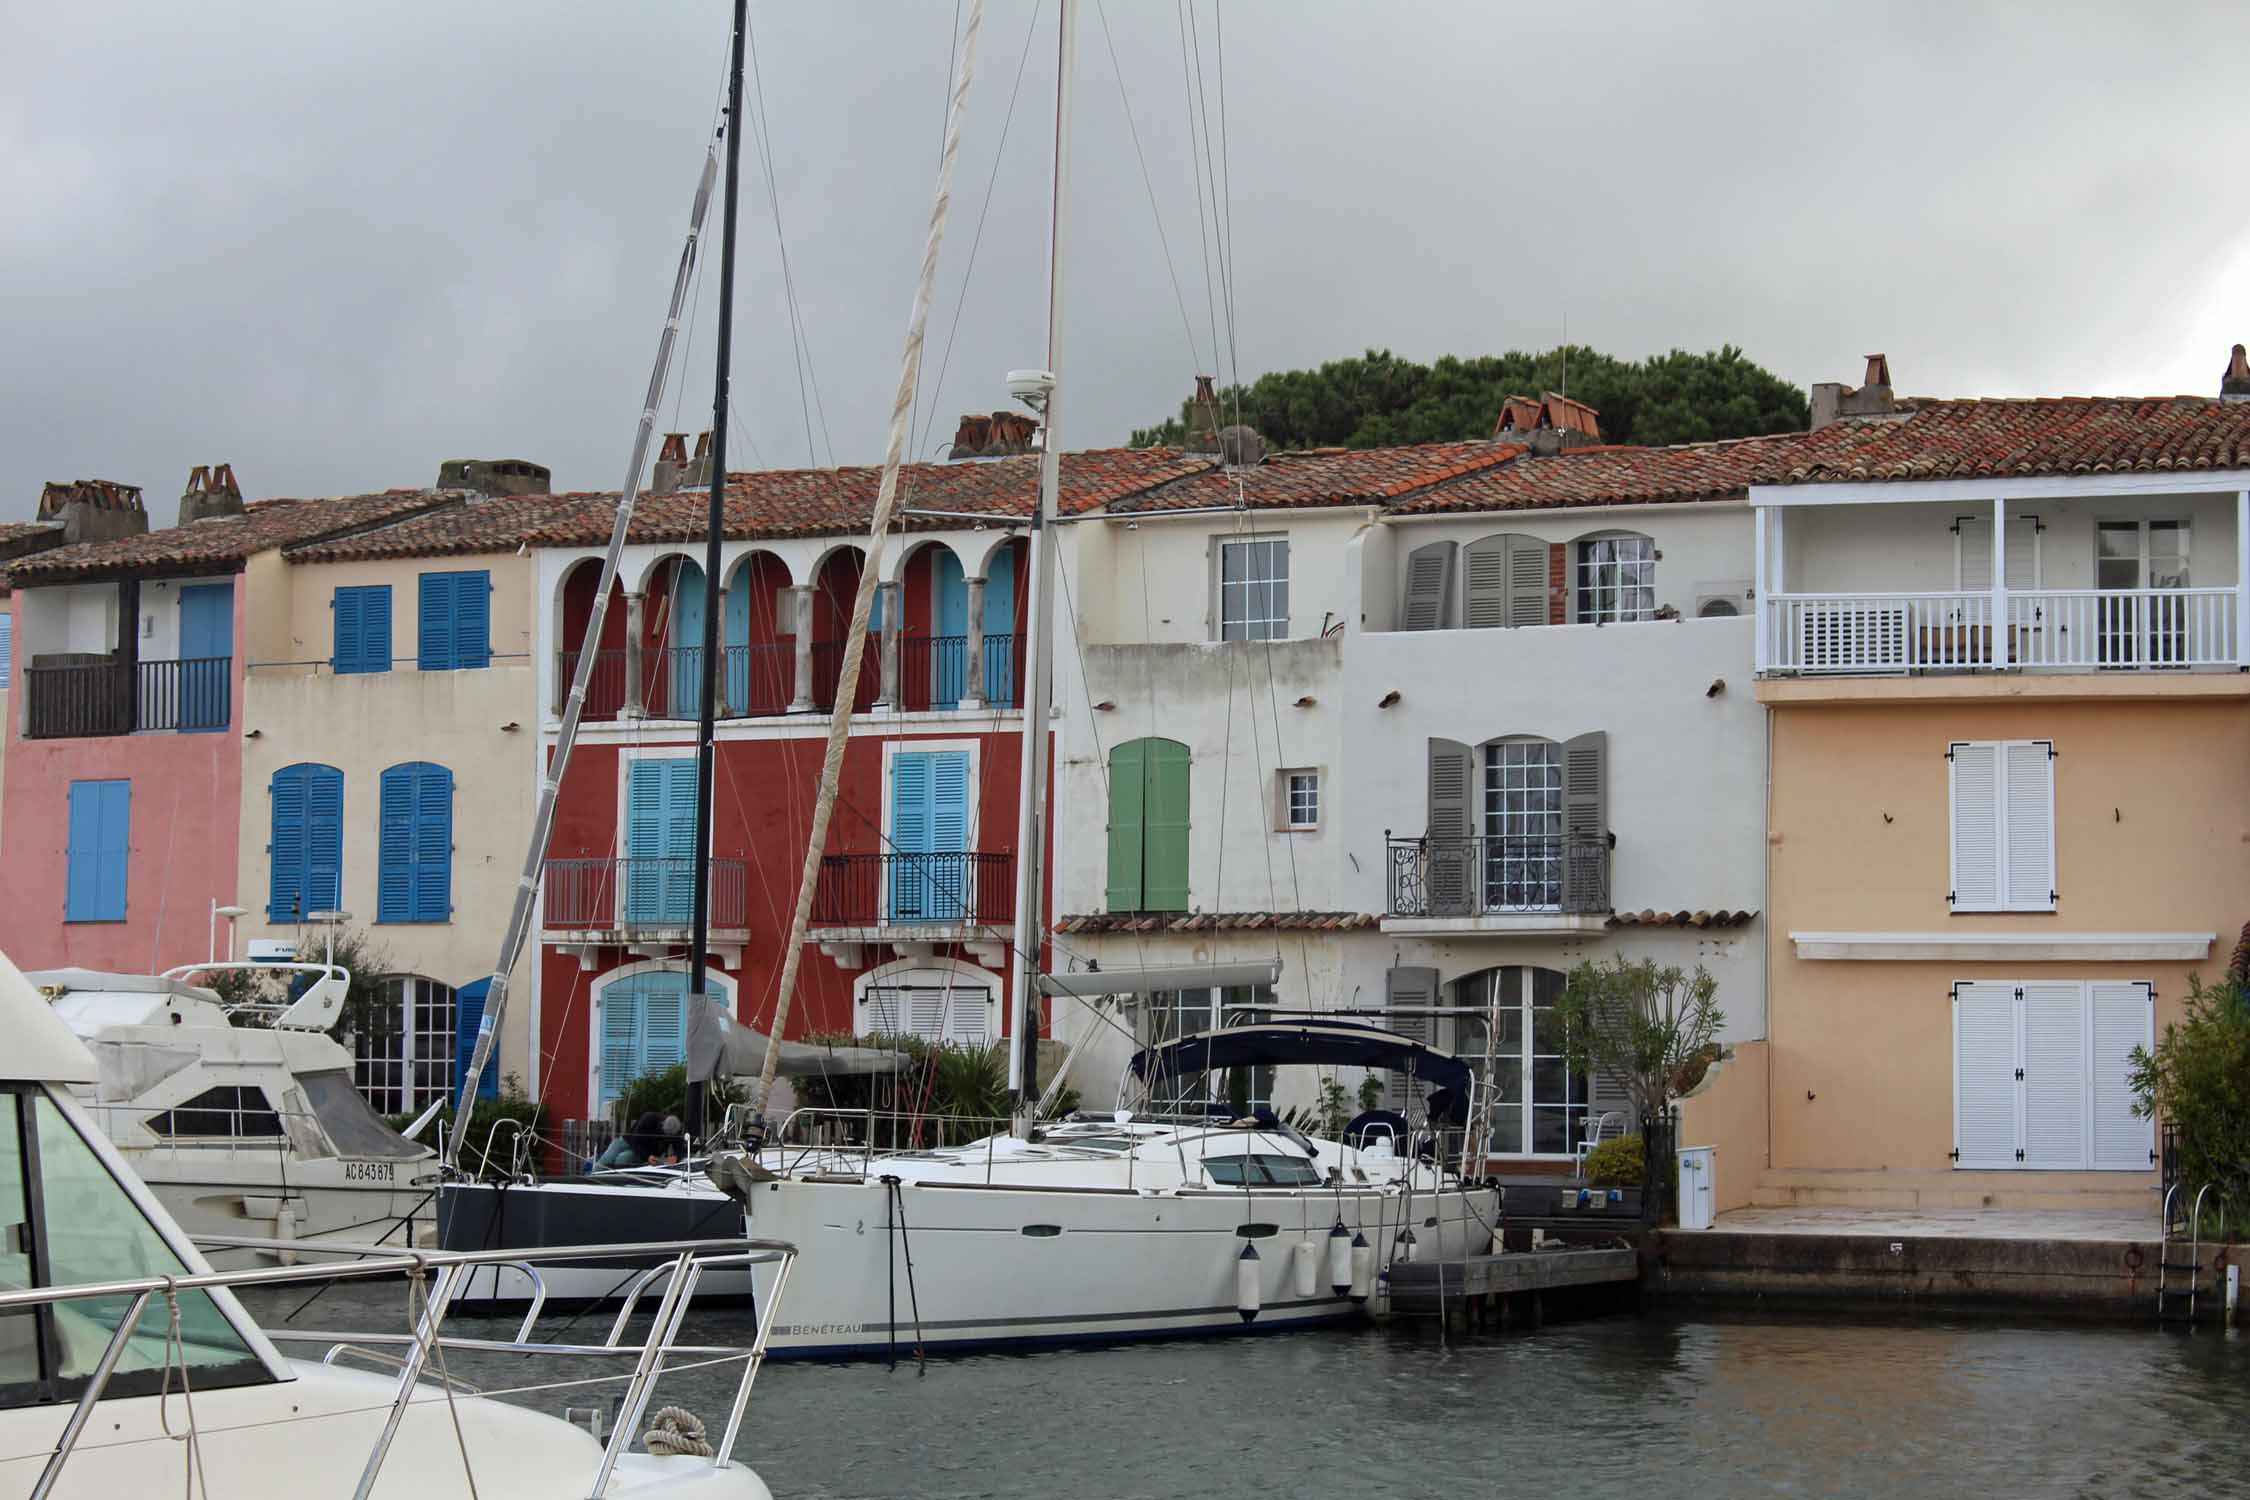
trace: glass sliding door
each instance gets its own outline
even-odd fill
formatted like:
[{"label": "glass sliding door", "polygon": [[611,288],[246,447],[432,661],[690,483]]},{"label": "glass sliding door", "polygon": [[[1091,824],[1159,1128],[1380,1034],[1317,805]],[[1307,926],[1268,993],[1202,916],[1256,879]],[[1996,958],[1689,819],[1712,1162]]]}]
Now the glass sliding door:
[{"label": "glass sliding door", "polygon": [[2191,660],[2186,600],[2168,591],[2190,588],[2190,525],[2183,519],[2099,521],[2096,532],[2095,584],[2104,596],[2097,600],[2097,661],[2104,666],[2182,666]]}]

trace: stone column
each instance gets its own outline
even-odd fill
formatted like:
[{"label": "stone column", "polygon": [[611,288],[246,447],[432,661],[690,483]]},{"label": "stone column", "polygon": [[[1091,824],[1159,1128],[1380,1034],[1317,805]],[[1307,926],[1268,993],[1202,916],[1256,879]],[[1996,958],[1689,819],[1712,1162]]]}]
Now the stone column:
[{"label": "stone column", "polygon": [[[625,656],[625,677],[621,717],[636,718],[645,716],[643,684],[643,640],[644,596],[638,591],[625,594],[626,637]],[[592,649],[599,649],[598,641],[589,644]]]},{"label": "stone column", "polygon": [[813,589],[809,586],[793,586],[781,590],[781,606],[794,626],[794,685],[789,712],[804,712],[812,710],[812,657]]},{"label": "stone column", "polygon": [[876,707],[897,710],[903,706],[899,690],[899,646],[902,600],[901,584],[894,582],[879,584],[877,598],[882,620],[880,668],[881,683],[875,702]]},{"label": "stone column", "polygon": [[965,709],[982,709],[985,697],[984,638],[984,601],[986,581],[982,576],[966,579],[966,641],[965,686],[961,706]]}]

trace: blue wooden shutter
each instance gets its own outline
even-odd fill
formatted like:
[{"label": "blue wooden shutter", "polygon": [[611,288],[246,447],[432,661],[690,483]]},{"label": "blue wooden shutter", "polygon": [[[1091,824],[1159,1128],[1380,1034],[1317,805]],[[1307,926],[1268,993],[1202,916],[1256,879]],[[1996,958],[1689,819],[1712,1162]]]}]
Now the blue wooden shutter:
[{"label": "blue wooden shutter", "polygon": [[601,1049],[598,1067],[598,1105],[605,1111],[611,1107],[632,1081],[642,1074],[640,1046],[640,994],[627,981],[610,985],[600,994],[601,1028]]},{"label": "blue wooden shutter", "polygon": [[389,585],[338,587],[334,594],[334,644],[331,667],[338,674],[384,672],[391,670],[391,589]]},{"label": "blue wooden shutter", "polygon": [[968,861],[963,857],[969,848],[968,813],[969,754],[965,751],[931,753],[930,847],[933,858],[927,864],[932,897],[931,916],[938,921],[959,921],[963,916],[964,874]]},{"label": "blue wooden shutter", "polygon": [[307,912],[337,909],[340,903],[343,773],[328,765],[309,766],[305,800],[305,867],[304,896]]},{"label": "blue wooden shutter", "polygon": [[654,921],[660,901],[664,832],[665,762],[658,760],[636,760],[629,763],[625,815],[625,911],[628,922]]},{"label": "blue wooden shutter", "polygon": [[276,770],[269,786],[271,826],[269,845],[269,888],[268,921],[279,923],[292,921],[303,915],[306,871],[306,797],[310,766],[296,765]]},{"label": "blue wooden shutter", "polygon": [[489,666],[491,655],[489,625],[491,584],[488,570],[454,573],[455,645],[455,665],[462,668],[484,668]]},{"label": "blue wooden shutter", "polygon": [[[455,1070],[448,1092],[457,1097],[461,1082],[467,1075],[488,997],[490,980],[488,976],[461,987],[456,993],[456,1049]],[[500,1071],[496,1055],[478,1080],[477,1097],[481,1099],[498,1097]]]},{"label": "blue wooden shutter", "polygon": [[688,975],[668,972],[647,976],[648,985],[641,997],[641,1029],[640,1060],[643,1073],[661,1070],[684,1063]]},{"label": "blue wooden shutter", "polygon": [[380,779],[377,922],[413,921],[414,898],[415,766],[399,764],[382,772]]},{"label": "blue wooden shutter", "polygon": [[674,925],[690,923],[693,913],[697,821],[696,816],[697,762],[691,757],[681,757],[659,762],[665,773],[664,828],[663,920]]},{"label": "blue wooden shutter", "polygon": [[904,752],[893,755],[891,766],[892,915],[894,920],[924,920],[930,916],[930,886],[922,858],[932,849],[932,754]]},{"label": "blue wooden shutter", "polygon": [[420,575],[418,606],[419,630],[418,666],[421,671],[449,670],[456,666],[454,586],[455,575],[447,573],[425,573]]},{"label": "blue wooden shutter", "polygon": [[988,562],[984,604],[984,677],[985,703],[993,705],[1012,705],[1019,702],[1015,679],[1015,549],[1003,548]]},{"label": "blue wooden shutter", "polygon": [[66,921],[123,921],[126,915],[130,782],[125,780],[79,781],[70,785],[66,875]]},{"label": "blue wooden shutter", "polygon": [[415,769],[415,808],[414,857],[415,866],[414,921],[443,922],[450,919],[450,864],[452,849],[453,778],[447,768],[422,762]]},{"label": "blue wooden shutter", "polygon": [[951,551],[940,547],[934,554],[931,568],[932,636],[962,643],[953,647],[931,646],[931,707],[935,709],[956,709],[966,689],[967,592],[961,563]]}]

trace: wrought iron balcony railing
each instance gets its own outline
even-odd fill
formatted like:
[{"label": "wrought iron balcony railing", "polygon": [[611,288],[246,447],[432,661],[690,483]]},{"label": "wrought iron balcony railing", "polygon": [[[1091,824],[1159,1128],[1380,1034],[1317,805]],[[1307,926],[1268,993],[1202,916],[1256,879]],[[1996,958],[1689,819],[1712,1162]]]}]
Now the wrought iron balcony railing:
[{"label": "wrought iron balcony railing", "polygon": [[[542,920],[546,929],[626,933],[638,930],[687,927],[692,922],[694,863],[692,857],[650,857],[549,859],[545,865]],[[747,867],[741,859],[712,859],[711,868],[710,921],[715,929],[742,929],[747,921]]]},{"label": "wrought iron balcony railing", "polygon": [[1402,917],[1470,917],[1505,914],[1560,913],[1603,913],[1612,910],[1610,884],[1611,844],[1608,837],[1490,835],[1389,839],[1387,915]]},{"label": "wrought iron balcony railing", "polygon": [[881,853],[830,855],[823,859],[814,901],[813,922],[823,926],[873,926],[927,924],[998,924],[1012,922],[1014,911],[1014,862],[1012,853],[955,853],[919,854],[890,851]]}]

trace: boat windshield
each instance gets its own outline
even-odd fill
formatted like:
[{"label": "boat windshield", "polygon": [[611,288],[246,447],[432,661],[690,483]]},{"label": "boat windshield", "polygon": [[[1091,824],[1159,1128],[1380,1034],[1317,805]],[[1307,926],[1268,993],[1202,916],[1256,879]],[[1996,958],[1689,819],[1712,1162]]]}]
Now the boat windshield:
[{"label": "boat windshield", "polygon": [[347,1069],[333,1069],[295,1075],[315,1115],[338,1156],[365,1158],[411,1159],[425,1155],[425,1149],[406,1140],[377,1115],[354,1086]]},{"label": "boat windshield", "polygon": [[1312,1186],[1322,1183],[1322,1176],[1312,1163],[1293,1157],[1264,1154],[1226,1156],[1206,1156],[1202,1162],[1206,1176],[1213,1184],[1229,1186]]},{"label": "boat windshield", "polygon": [[[144,1278],[185,1272],[188,1268],[54,1102],[35,1088],[0,1089],[0,1289],[14,1290]],[[130,1304],[127,1297],[59,1302],[0,1317],[0,1408],[63,1399],[81,1391]],[[179,1337],[168,1358],[199,1389],[267,1381],[272,1375],[208,1293],[197,1291],[178,1295]],[[171,1316],[161,1296],[151,1299],[128,1342],[105,1394],[120,1396],[153,1394],[159,1389],[167,1362]]]}]

